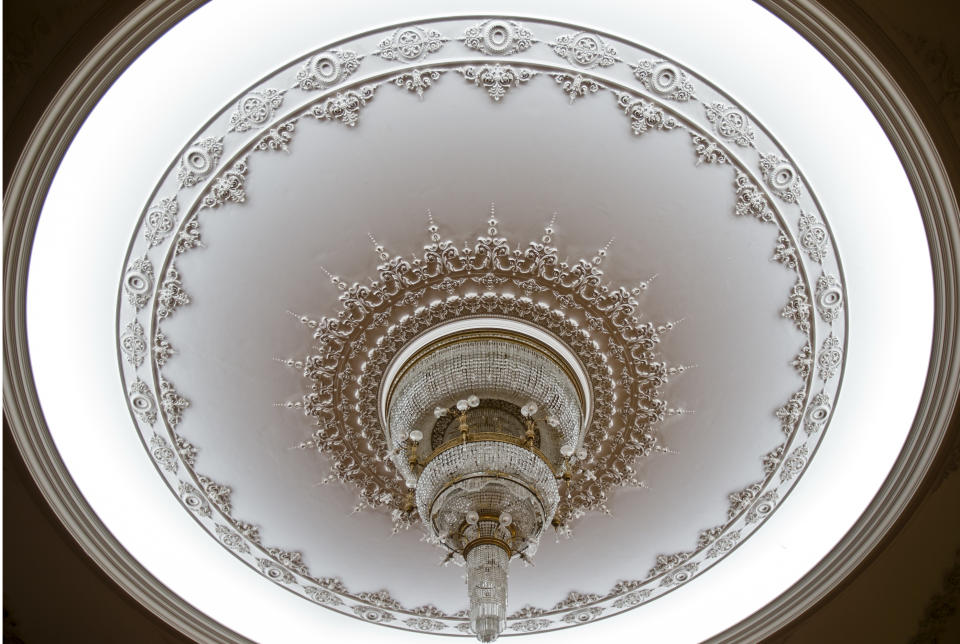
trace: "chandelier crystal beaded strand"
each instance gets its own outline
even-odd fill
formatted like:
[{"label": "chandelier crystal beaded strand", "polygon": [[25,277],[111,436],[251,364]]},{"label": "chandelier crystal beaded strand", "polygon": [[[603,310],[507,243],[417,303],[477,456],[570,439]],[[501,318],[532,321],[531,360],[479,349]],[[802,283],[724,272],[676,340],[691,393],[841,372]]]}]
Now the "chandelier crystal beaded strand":
[{"label": "chandelier crystal beaded strand", "polygon": [[[490,326],[482,329],[459,330],[465,325],[454,323],[437,329],[405,355],[386,387],[387,424],[394,462],[410,489],[420,517],[430,535],[466,564],[470,627],[481,642],[494,642],[506,624],[508,565],[512,558],[528,558],[535,553],[541,534],[554,518],[572,461],[585,456],[582,444],[586,402],[580,367],[548,344],[534,327],[489,319],[470,321]],[[424,442],[425,429],[433,439]]]}]

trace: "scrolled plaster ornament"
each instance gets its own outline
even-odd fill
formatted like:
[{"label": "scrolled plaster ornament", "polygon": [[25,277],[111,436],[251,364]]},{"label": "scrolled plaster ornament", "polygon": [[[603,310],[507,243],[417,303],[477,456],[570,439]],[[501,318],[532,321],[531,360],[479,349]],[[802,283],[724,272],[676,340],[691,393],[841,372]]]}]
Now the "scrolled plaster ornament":
[{"label": "scrolled plaster ornament", "polygon": [[786,305],[781,311],[781,316],[788,319],[792,320],[799,330],[805,334],[809,334],[811,322],[811,307],[807,294],[806,287],[799,278],[791,290],[791,294]]},{"label": "scrolled plaster ornament", "polygon": [[615,91],[618,105],[629,118],[631,123],[631,127],[635,135],[640,135],[652,130],[670,130],[679,126],[679,122],[673,117],[665,113],[661,108],[650,102],[625,92]]},{"label": "scrolled plaster ornament", "polygon": [[221,206],[227,203],[243,203],[246,199],[245,185],[247,169],[247,156],[236,161],[230,169],[224,172],[213,181],[209,189],[200,202],[203,208],[213,208]]},{"label": "scrolled plaster ornament", "polygon": [[759,481],[749,485],[743,489],[728,495],[729,504],[727,516],[729,520],[733,520],[739,513],[750,505],[756,498],[763,486],[764,481]]},{"label": "scrolled plaster ornament", "polygon": [[200,235],[199,221],[196,212],[185,223],[182,228],[178,233],[174,248],[174,256],[178,256],[192,249],[205,247]]},{"label": "scrolled plaster ornament", "polygon": [[128,267],[123,278],[123,287],[130,303],[139,311],[147,302],[154,283],[154,271],[152,263],[145,254],[143,257],[134,260]]},{"label": "scrolled plaster ornament", "polygon": [[834,377],[842,361],[843,354],[840,348],[840,342],[838,338],[831,333],[825,340],[817,356],[818,376],[821,380],[826,381]]},{"label": "scrolled plaster ornament", "polygon": [[585,32],[580,32],[572,34],[563,34],[556,37],[554,41],[548,44],[557,56],[565,59],[573,65],[587,69],[592,69],[598,67],[608,67],[621,60],[618,56],[615,48],[607,44],[597,35]]},{"label": "scrolled plaster ornament", "polygon": [[756,135],[746,115],[739,109],[720,102],[704,104],[706,118],[714,127],[716,133],[723,139],[742,147],[750,147],[754,145]]},{"label": "scrolled plaster ornament", "polygon": [[698,166],[703,163],[720,165],[729,163],[729,160],[724,152],[714,140],[703,137],[696,133],[691,132],[692,141],[697,159]]},{"label": "scrolled plaster ornament", "polygon": [[514,21],[499,19],[491,19],[471,26],[466,29],[461,39],[467,48],[480,52],[486,55],[510,55],[526,51],[536,42],[530,30]]},{"label": "scrolled plaster ornament", "polygon": [[816,219],[813,215],[802,212],[799,219],[800,244],[811,260],[821,264],[828,254],[829,250],[829,236],[825,226]]},{"label": "scrolled plaster ornament", "polygon": [[793,360],[791,364],[797,371],[801,378],[806,380],[810,373],[814,362],[811,344],[808,341]]},{"label": "scrolled plaster ornament", "polygon": [[745,518],[746,524],[752,524],[761,520],[770,514],[775,508],[779,500],[779,496],[776,490],[771,490],[761,495],[748,512]]},{"label": "scrolled plaster ornament", "polygon": [[407,626],[416,630],[426,632],[436,632],[447,629],[447,625],[440,621],[435,620],[422,617],[416,618],[407,618],[404,622]]},{"label": "scrolled plaster ornament", "polygon": [[182,462],[191,468],[196,464],[197,449],[183,437],[178,434],[174,434],[174,436],[177,452]]},{"label": "scrolled plaster ornament", "polygon": [[238,534],[224,525],[218,523],[215,526],[216,533],[221,543],[222,543],[230,549],[245,554],[250,554],[250,549],[245,540]]},{"label": "scrolled plaster ornament", "polygon": [[445,42],[450,41],[435,29],[425,29],[415,26],[407,26],[396,30],[391,36],[381,40],[374,55],[386,60],[398,60],[408,62],[416,61],[440,50]]},{"label": "scrolled plaster ornament", "polygon": [[175,310],[181,306],[188,304],[190,300],[189,296],[183,289],[178,272],[172,264],[167,272],[166,276],[160,287],[157,296],[157,301],[156,312],[158,319],[164,319],[172,315]]},{"label": "scrolled plaster ornament", "polygon": [[232,508],[230,497],[232,491],[230,487],[218,483],[207,477],[202,475],[198,475],[197,480],[207,498],[212,502],[226,515],[230,515]]},{"label": "scrolled plaster ornament", "polygon": [[688,101],[694,99],[694,87],[683,70],[676,64],[661,60],[653,60],[648,59],[639,61],[637,65],[630,65],[634,75],[647,90],[659,96],[681,102]]},{"label": "scrolled plaster ornament", "polygon": [[155,335],[152,349],[153,357],[158,367],[162,368],[176,351],[172,347],[167,337],[162,331],[158,330]]},{"label": "scrolled plaster ornament", "polygon": [[120,347],[128,363],[137,369],[143,362],[147,352],[147,346],[143,326],[135,319],[125,326],[125,330],[120,337]]},{"label": "scrolled plaster ornament", "polygon": [[155,433],[151,436],[150,443],[150,454],[158,464],[166,471],[172,474],[176,474],[178,470],[178,464],[175,452],[164,438]]},{"label": "scrolled plaster ornament", "polygon": [[821,318],[826,322],[831,324],[840,316],[843,306],[843,292],[839,281],[834,275],[822,274],[817,278],[815,293],[817,308]]},{"label": "scrolled plaster ornament", "polygon": [[716,539],[706,553],[706,558],[711,559],[716,558],[729,552],[736,546],[740,539],[741,534],[739,530],[734,530]]},{"label": "scrolled plaster ornament", "polygon": [[692,578],[696,573],[699,568],[699,562],[692,562],[671,570],[661,580],[660,586],[667,588],[682,584]]},{"label": "scrolled plaster ornament", "polygon": [[546,629],[552,624],[552,621],[548,619],[531,619],[512,623],[509,627],[513,630],[522,633],[531,633]]},{"label": "scrolled plaster ornament", "polygon": [[295,131],[297,119],[291,119],[275,127],[268,130],[267,134],[259,140],[253,149],[257,151],[273,151],[282,150],[289,153],[289,145],[292,140]]},{"label": "scrolled plaster ornament", "polygon": [[291,573],[279,565],[268,559],[258,558],[257,564],[262,574],[272,581],[278,582],[289,585],[295,583],[295,578]]},{"label": "scrolled plaster ornament", "polygon": [[394,615],[389,612],[382,609],[370,606],[356,605],[351,608],[355,614],[365,620],[377,623],[383,623],[395,621]]},{"label": "scrolled plaster ornament", "polygon": [[797,203],[801,194],[801,183],[798,173],[790,163],[774,154],[765,154],[761,153],[759,166],[764,180],[774,194],[787,203]]},{"label": "scrolled plaster ornament", "polygon": [[647,600],[651,596],[652,591],[648,589],[643,589],[637,591],[631,592],[621,597],[613,602],[612,606],[619,609],[636,606]]},{"label": "scrolled plaster ornament", "polygon": [[771,476],[780,467],[784,452],[786,447],[786,443],[779,445],[779,446],[762,457],[762,464],[764,473]]},{"label": "scrolled plaster ornament", "polygon": [[596,606],[574,611],[563,616],[562,621],[571,624],[581,624],[589,622],[597,618],[604,612],[605,608]]},{"label": "scrolled plaster ornament", "polygon": [[164,412],[168,423],[172,427],[176,427],[182,419],[182,414],[184,409],[189,406],[189,402],[184,397],[177,393],[173,385],[161,376],[160,379],[160,405]]},{"label": "scrolled plaster ornament", "polygon": [[310,59],[297,73],[295,87],[305,91],[325,89],[343,81],[358,69],[362,57],[358,56],[356,52],[348,50],[332,50],[318,54]]},{"label": "scrolled plaster ornament", "polygon": [[600,601],[603,599],[601,596],[593,593],[582,593],[575,591],[571,591],[564,599],[558,602],[553,606],[552,611],[557,611],[580,607]]},{"label": "scrolled plaster ornament", "polygon": [[264,125],[274,114],[283,102],[284,90],[270,89],[265,89],[261,91],[252,91],[240,99],[234,112],[231,114],[229,132],[243,132]]},{"label": "scrolled plaster ornament", "polygon": [[808,451],[806,445],[801,445],[793,450],[784,462],[779,475],[781,482],[793,479],[803,470],[807,463]]},{"label": "scrolled plaster ornament", "polygon": [[209,503],[201,491],[192,485],[183,481],[178,481],[178,493],[183,504],[189,509],[200,516],[208,518],[212,517],[212,512]]},{"label": "scrolled plaster ornament", "polygon": [[471,66],[463,67],[456,69],[466,80],[486,90],[493,101],[499,102],[512,87],[520,87],[521,83],[526,83],[538,73],[530,69],[498,64],[493,65]]},{"label": "scrolled plaster ornament", "polygon": [[734,211],[737,216],[752,216],[765,223],[776,223],[776,218],[765,195],[751,180],[749,176],[737,169],[734,183],[737,197]]},{"label": "scrolled plaster ornament", "polygon": [[805,416],[804,429],[809,436],[822,430],[829,418],[832,408],[830,397],[826,392],[819,392],[811,400]]},{"label": "scrolled plaster ornament", "polygon": [[342,606],[343,602],[338,595],[325,588],[319,588],[315,586],[305,586],[304,588],[306,595],[315,602],[323,605],[332,606]]},{"label": "scrolled plaster ornament", "polygon": [[148,243],[150,248],[160,245],[172,230],[176,222],[179,206],[176,196],[163,198],[149,209],[146,215],[144,223],[144,236]]},{"label": "scrolled plaster ornament", "polygon": [[606,87],[591,78],[582,76],[581,74],[574,75],[566,73],[551,73],[550,75],[568,97],[571,104],[577,99],[585,96],[588,94],[594,94]]},{"label": "scrolled plaster ornament", "polygon": [[355,127],[358,122],[360,110],[373,98],[378,85],[373,84],[363,86],[355,90],[348,90],[338,93],[333,97],[327,99],[321,103],[316,105],[311,109],[310,114],[319,120],[338,121],[350,127]]},{"label": "scrolled plaster ornament", "polygon": [[182,154],[177,177],[181,188],[185,188],[195,186],[208,176],[216,167],[223,152],[223,137],[206,137],[195,142]]},{"label": "scrolled plaster ornament", "polygon": [[798,259],[796,250],[793,246],[788,236],[782,230],[778,236],[774,253],[771,260],[780,263],[789,269],[796,270],[798,266]]},{"label": "scrolled plaster ornament", "polygon": [[145,382],[138,378],[132,382],[128,391],[128,400],[133,411],[138,418],[143,422],[152,426],[156,421],[157,417],[157,406],[150,388]]},{"label": "scrolled plaster ornament", "polygon": [[432,87],[433,83],[438,80],[446,70],[438,69],[414,69],[407,72],[402,73],[389,79],[396,86],[417,94],[421,100],[425,91]]},{"label": "scrolled plaster ornament", "polygon": [[791,395],[790,400],[776,411],[776,417],[780,420],[782,432],[787,436],[792,435],[802,415],[805,402],[805,390],[801,390]]}]

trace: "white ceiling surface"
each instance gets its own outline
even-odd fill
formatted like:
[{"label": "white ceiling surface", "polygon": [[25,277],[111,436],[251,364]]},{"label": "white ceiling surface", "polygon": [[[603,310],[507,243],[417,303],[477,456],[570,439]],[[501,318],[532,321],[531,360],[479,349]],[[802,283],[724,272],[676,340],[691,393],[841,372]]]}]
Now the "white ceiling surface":
[{"label": "white ceiling surface", "polygon": [[[310,348],[310,332],[285,312],[335,314],[338,293],[320,266],[350,281],[375,276],[376,257],[367,231],[388,248],[408,256],[427,242],[425,208],[431,208],[443,232],[454,231],[456,241],[485,232],[490,198],[499,199],[500,232],[519,245],[538,238],[553,209],[559,210],[554,244],[573,260],[592,257],[613,233],[618,237],[603,267],[612,284],[630,286],[660,273],[640,302],[645,318],[660,322],[685,319],[662,343],[662,355],[675,364],[698,364],[664,389],[671,405],[699,412],[665,421],[663,443],[680,454],[649,458],[640,470],[651,491],[616,493],[617,519],[592,518],[578,522],[574,541],[543,545],[534,571],[516,567],[511,582],[511,611],[528,603],[549,608],[572,590],[604,593],[624,577],[643,578],[657,555],[693,549],[698,531],[726,522],[727,495],[763,478],[760,458],[784,440],[774,412],[802,383],[789,363],[805,340],[792,323],[778,315],[796,276],[770,259],[778,228],[733,216],[734,195],[729,168],[695,167],[687,132],[635,138],[609,95],[570,106],[548,77],[514,92],[499,106],[474,87],[451,75],[432,88],[426,101],[401,92],[382,92],[365,110],[355,130],[305,120],[288,155],[263,155],[252,160],[247,203],[230,206],[203,218],[205,249],[176,259],[193,303],[161,325],[179,353],[163,373],[192,403],[177,431],[201,449],[197,471],[231,486],[234,516],[261,525],[264,542],[302,550],[314,575],[338,575],[354,591],[386,588],[408,607],[432,602],[453,613],[467,604],[459,571],[435,568],[442,551],[419,541],[420,529],[392,538],[388,513],[347,517],[357,495],[315,485],[326,472],[326,457],[290,451],[314,429],[300,411],[272,407],[274,401],[299,400],[306,388],[301,375],[272,361],[275,356],[301,358]],[[495,157],[484,151],[491,132],[496,133]]]},{"label": "white ceiling surface", "polygon": [[[300,379],[269,360],[305,351],[309,337],[283,310],[327,314],[334,291],[318,269],[321,264],[349,280],[367,277],[374,260],[366,232],[400,253],[423,245],[423,209],[433,208],[443,232],[481,233],[490,199],[498,201],[501,230],[515,242],[527,242],[557,209],[557,247],[576,259],[617,235],[606,269],[615,283],[660,274],[642,305],[653,319],[688,318],[661,346],[667,359],[701,365],[666,387],[668,399],[688,408],[717,410],[724,422],[774,430],[720,435],[708,429],[719,417],[700,414],[666,421],[664,442],[682,454],[651,459],[642,473],[654,489],[621,493],[612,506],[617,518],[582,520],[573,541],[543,545],[534,572],[514,567],[511,605],[549,577],[558,597],[535,594],[544,606],[570,590],[604,591],[619,577],[616,556],[636,556],[638,577],[655,552],[691,546],[697,530],[722,522],[727,493],[759,477],[758,455],[778,442],[771,411],[788,398],[793,382],[751,382],[784,373],[782,349],[798,333],[775,315],[788,293],[789,274],[768,261],[773,231],[730,216],[728,175],[669,161],[673,156],[693,154],[681,133],[631,139],[625,118],[584,119],[593,130],[551,131],[549,125],[571,113],[614,109],[602,95],[568,106],[554,87],[531,83],[503,101],[535,100],[536,92],[552,91],[557,115],[527,121],[549,153],[531,149],[530,174],[469,154],[489,130],[463,130],[459,118],[516,128],[517,110],[500,110],[482,95],[460,101],[458,92],[481,91],[445,76],[419,106],[407,94],[381,92],[364,111],[357,130],[303,123],[291,156],[260,156],[250,180],[251,203],[204,218],[205,240],[231,240],[179,258],[195,303],[163,326],[190,325],[195,344],[164,372],[194,402],[180,429],[220,435],[216,448],[203,451],[204,469],[234,485],[235,515],[264,524],[266,541],[304,550],[314,574],[331,574],[315,561],[325,540],[349,539],[355,555],[391,565],[398,544],[411,559],[382,576],[369,563],[339,574],[359,590],[396,589],[388,579],[418,578],[438,557],[412,534],[389,538],[387,521],[374,513],[347,517],[353,494],[336,486],[312,487],[322,476],[322,457],[285,448],[306,435],[305,418],[263,404],[297,396]],[[155,183],[192,131],[242,88],[284,62],[345,35],[419,16],[478,12],[475,6],[451,2],[364,3],[317,12],[315,3],[270,6],[233,1],[206,5],[143,55],[98,106],[74,142],[54,183],[38,229],[28,295],[28,323],[37,384],[52,433],[81,490],[116,536],[161,580],[210,615],[257,641],[288,641],[306,633],[360,630],[368,640],[414,636],[360,625],[293,596],[238,563],[196,525],[162,484],[132,428],[116,372],[115,325],[116,281],[134,220]],[[842,250],[850,315],[848,367],[832,425],[811,465],[789,499],[756,535],[701,578],[630,614],[584,626],[600,636],[639,623],[653,640],[696,641],[723,629],[763,605],[821,558],[862,511],[892,463],[914,414],[929,351],[932,299],[923,231],[903,173],[878,127],[848,85],[794,33],[748,2],[566,5],[515,2],[484,6],[482,12],[553,17],[613,31],[668,54],[729,92],[784,143],[815,189]],[[431,142],[448,148],[446,158],[417,160],[423,148],[384,148],[372,159],[341,143],[384,137],[398,108],[405,118],[458,129]],[[313,153],[318,172],[290,208],[272,208],[270,173],[308,167]],[[671,171],[646,175],[612,161],[644,145]],[[699,505],[675,525],[662,522],[672,493],[694,489]],[[457,570],[433,569],[430,585],[460,599],[464,591]],[[574,136],[588,149],[590,132],[603,141],[596,159],[559,155]],[[422,192],[422,175],[442,170],[462,183],[441,191]],[[351,167],[371,178],[370,190],[347,191],[336,175]],[[337,217],[340,252],[316,242],[329,219]],[[737,405],[738,390],[761,391],[766,385],[770,399],[751,405]],[[251,492],[238,483],[251,471],[260,471],[262,488]],[[457,121],[438,120],[446,101],[456,104]],[[690,192],[679,168],[688,168],[702,192]],[[241,392],[216,388],[244,374]],[[303,230],[303,211],[316,213],[315,230]],[[389,133],[396,140],[415,137],[414,127]],[[697,604],[698,621],[674,619]],[[246,424],[250,441],[230,440]],[[666,539],[669,534],[689,534],[689,544]],[[580,212],[602,213],[588,222],[576,217]],[[535,187],[562,176],[549,192]],[[433,592],[421,600],[446,607]],[[747,480],[729,480],[746,466]],[[663,207],[648,208],[651,193]],[[333,506],[335,521],[320,519]]]}]

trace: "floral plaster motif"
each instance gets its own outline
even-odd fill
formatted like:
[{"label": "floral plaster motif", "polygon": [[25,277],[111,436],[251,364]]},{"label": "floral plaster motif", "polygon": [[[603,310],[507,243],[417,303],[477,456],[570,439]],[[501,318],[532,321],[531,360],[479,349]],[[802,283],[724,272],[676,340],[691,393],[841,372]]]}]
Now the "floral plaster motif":
[{"label": "floral plaster motif", "polygon": [[498,19],[494,19],[481,22],[466,29],[461,39],[466,47],[486,55],[510,55],[526,51],[536,42],[531,31],[525,27],[513,21]]},{"label": "floral plaster motif", "polygon": [[[311,577],[298,552],[260,546],[259,526],[231,517],[230,487],[193,472],[198,450],[171,429],[164,438],[148,429],[158,421],[169,426],[179,423],[187,403],[165,379],[167,399],[142,380],[131,381],[148,355],[159,370],[175,355],[168,336],[157,327],[147,350],[138,341],[136,310],[147,305],[156,285],[153,316],[157,323],[191,301],[172,263],[158,286],[152,268],[166,265],[157,251],[145,256],[141,248],[166,248],[168,259],[203,246],[196,209],[178,224],[179,202],[211,207],[245,202],[248,154],[291,149],[298,119],[307,116],[356,126],[363,107],[372,99],[377,85],[343,85],[363,60],[348,45],[316,55],[271,85],[295,89],[250,91],[226,107],[219,128],[199,134],[172,171],[169,181],[194,192],[188,199],[172,194],[151,204],[137,233],[144,239],[130,264],[133,284],[125,271],[118,338],[131,407],[158,468],[172,477],[186,469],[196,477],[190,485],[209,510],[205,526],[227,547],[250,557],[265,575],[323,605],[367,619],[423,632],[468,629],[465,610],[448,615],[431,606],[408,609],[384,592],[352,593],[338,580]],[[536,55],[538,49],[567,61],[543,70],[572,103],[590,94],[611,92],[636,134],[680,128],[691,136],[695,165],[733,166],[736,214],[780,225],[773,259],[799,274],[782,314],[808,336],[841,318],[843,294],[838,268],[829,251],[832,243],[820,213],[802,211],[796,248],[791,244],[785,223],[771,201],[792,204],[802,195],[798,178],[780,166],[796,167],[741,110],[684,69],[652,53],[612,44],[589,32],[547,35],[557,29],[537,23],[532,29],[511,20],[490,17],[455,35],[429,25],[402,27],[382,36],[374,56],[386,61],[419,62],[455,38],[463,43],[461,60],[445,59],[434,68],[402,68],[383,78],[427,101],[428,90],[444,71],[500,67],[500,79],[474,80],[495,102],[526,81],[513,82],[503,70],[517,68],[498,60],[480,66],[478,56]],[[587,506],[602,510],[604,496],[595,492],[637,481],[626,463],[662,450],[647,425],[677,411],[650,400],[650,375],[640,376],[629,368],[639,349],[668,330],[653,323],[637,343],[623,339],[619,324],[630,315],[627,306],[640,298],[640,290],[617,289],[618,305],[600,314],[579,289],[611,288],[590,267],[592,261],[566,266],[572,287],[543,280],[552,257],[518,247],[502,255],[496,242],[468,256],[437,238],[434,264],[443,268],[432,276],[413,264],[386,257],[393,275],[417,276],[416,287],[398,277],[399,290],[380,308],[357,290],[346,298],[365,321],[343,346],[349,360],[361,360],[373,342],[387,340],[366,372],[346,365],[336,386],[318,386],[316,394],[341,398],[325,409],[339,417],[369,420],[368,395],[358,379],[374,373],[408,336],[444,318],[505,310],[559,333],[565,328],[562,316],[577,316],[587,337],[568,336],[598,384],[597,410],[602,423],[614,415],[633,415],[644,420],[631,429],[639,447],[625,439],[612,442],[624,465],[586,469],[582,485],[595,491],[579,500],[566,518],[575,521]],[[724,525],[701,531],[695,548],[658,560],[659,573],[645,580],[618,583],[604,596],[574,592],[551,609],[530,607],[511,615],[509,628],[520,633],[572,625],[649,601],[707,568],[750,532]],[[792,443],[798,425],[810,436],[821,434],[833,404],[827,390],[787,404],[777,414],[788,441],[761,459],[766,478],[730,494],[728,518],[754,526],[775,509],[780,497],[769,481],[780,480],[782,490],[805,468],[810,450]],[[609,89],[588,71],[620,65],[627,70],[617,50],[622,48],[638,85],[652,100]],[[759,177],[755,177],[723,145],[773,150],[760,156]],[[678,120],[667,105],[701,99],[705,108],[692,128]],[[298,112],[279,114],[286,96],[313,90],[329,90]],[[804,381],[814,369],[809,341],[792,364]],[[501,268],[515,250],[538,268],[529,274]],[[798,268],[808,260],[825,266],[814,289],[802,278]],[[312,448],[340,429],[325,416],[319,417]],[[424,307],[396,337],[389,333],[407,307]],[[228,126],[232,132],[258,132],[244,150],[236,151],[238,137],[223,137]],[[312,331],[334,344],[338,335],[305,318]],[[319,399],[305,397],[292,406],[299,411],[318,410]],[[398,497],[389,493],[369,499],[369,506],[389,504]],[[333,476],[350,483],[357,473],[342,467]],[[233,165],[219,168],[226,142]],[[465,298],[467,288],[486,290],[485,297]],[[835,332],[842,361],[844,335],[839,327]],[[536,48],[532,32],[543,33],[545,45]],[[667,366],[653,380],[680,372]],[[346,401],[360,393],[360,412]],[[529,298],[550,300],[551,306],[531,305]],[[445,296],[439,307],[423,302]],[[597,341],[596,357],[586,347]]]},{"label": "floral plaster motif", "polygon": [[533,78],[537,72],[526,68],[522,68],[505,65],[495,64],[493,65],[469,66],[458,69],[465,79],[486,90],[489,95],[495,102],[499,102],[511,88],[517,87]]}]

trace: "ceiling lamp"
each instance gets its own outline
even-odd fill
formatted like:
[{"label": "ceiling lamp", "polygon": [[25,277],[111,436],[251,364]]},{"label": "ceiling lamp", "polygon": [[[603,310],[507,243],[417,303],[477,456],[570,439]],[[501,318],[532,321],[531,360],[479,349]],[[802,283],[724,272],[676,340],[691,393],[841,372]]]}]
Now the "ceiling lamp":
[{"label": "ceiling lamp", "polygon": [[495,641],[506,624],[508,566],[511,559],[532,557],[544,528],[554,519],[574,462],[586,456],[582,443],[586,403],[582,382],[587,379],[581,366],[566,359],[537,337],[533,326],[525,333],[494,328],[501,319],[474,320],[485,329],[447,333],[448,325],[437,330],[399,365],[395,375],[383,384],[388,420],[386,427],[394,461],[411,491],[407,503],[412,510],[413,502],[430,537],[449,551],[449,557],[466,566],[470,625],[480,642]]}]

